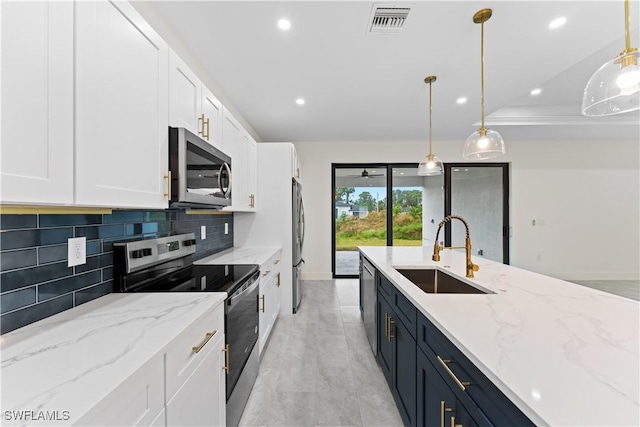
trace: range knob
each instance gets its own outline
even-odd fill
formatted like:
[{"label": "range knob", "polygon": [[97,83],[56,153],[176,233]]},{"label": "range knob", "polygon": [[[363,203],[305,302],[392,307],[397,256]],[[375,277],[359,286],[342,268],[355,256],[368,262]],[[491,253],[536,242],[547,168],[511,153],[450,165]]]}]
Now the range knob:
[{"label": "range knob", "polygon": [[152,255],[152,249],[150,248],[145,248],[141,251],[143,251],[143,257],[150,256]]},{"label": "range knob", "polygon": [[134,250],[132,251],[131,252],[131,258],[132,258],[136,259],[141,258],[145,255],[143,255],[143,250]]},{"label": "range knob", "polygon": [[194,239],[189,239],[184,241],[183,242],[183,246],[191,246],[196,244],[196,240]]}]

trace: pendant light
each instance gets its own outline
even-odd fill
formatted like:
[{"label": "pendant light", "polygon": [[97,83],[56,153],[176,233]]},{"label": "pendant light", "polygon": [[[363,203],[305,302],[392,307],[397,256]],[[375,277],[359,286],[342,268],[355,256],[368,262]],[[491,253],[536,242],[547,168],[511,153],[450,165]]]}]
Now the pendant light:
[{"label": "pendant light", "polygon": [[478,11],[473,17],[473,22],[481,25],[481,96],[482,116],[481,127],[467,138],[463,151],[463,158],[466,160],[483,160],[490,159],[504,155],[506,151],[504,141],[501,135],[498,132],[485,128],[485,108],[484,85],[484,24],[492,15],[492,10],[488,8]]},{"label": "pendant light", "polygon": [[429,84],[429,153],[423,161],[419,163],[417,175],[422,176],[432,176],[441,175],[443,172],[443,165],[440,159],[432,154],[432,87],[432,83],[436,81],[436,76],[427,76],[424,81]]},{"label": "pendant light", "polygon": [[605,116],[640,110],[640,68],[638,64],[640,57],[639,49],[631,47],[630,26],[629,0],[625,0],[625,32],[626,36],[625,49],[615,58],[609,61],[599,68],[592,76],[585,87],[582,102],[582,114],[586,116]]}]

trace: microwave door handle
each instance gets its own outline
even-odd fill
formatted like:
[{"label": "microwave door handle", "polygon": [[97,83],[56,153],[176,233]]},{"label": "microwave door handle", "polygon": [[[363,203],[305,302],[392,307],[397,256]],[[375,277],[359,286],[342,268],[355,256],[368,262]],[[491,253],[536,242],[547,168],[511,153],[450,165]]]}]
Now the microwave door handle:
[{"label": "microwave door handle", "polygon": [[223,167],[225,166],[220,166],[220,169],[219,169],[217,178],[218,188],[224,197],[224,191],[222,187],[222,181]]},{"label": "microwave door handle", "polygon": [[[221,190],[223,194],[226,198],[230,198],[231,196],[232,176],[230,167],[228,163],[224,162],[222,167],[221,168],[221,172],[223,168],[226,169],[228,176],[228,185],[226,189],[225,189],[221,187]],[[221,174],[219,174],[220,178]]]}]

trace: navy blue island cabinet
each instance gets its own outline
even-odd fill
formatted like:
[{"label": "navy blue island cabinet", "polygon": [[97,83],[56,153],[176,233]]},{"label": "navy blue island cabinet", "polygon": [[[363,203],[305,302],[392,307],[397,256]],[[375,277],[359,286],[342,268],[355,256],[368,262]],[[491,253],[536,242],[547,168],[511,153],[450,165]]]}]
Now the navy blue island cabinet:
[{"label": "navy blue island cabinet", "polygon": [[[415,309],[404,296],[400,295],[385,277],[377,274],[378,288],[377,315],[378,333],[377,337],[378,347],[378,361],[387,380],[404,424],[408,426],[416,426],[416,372]],[[406,321],[406,309],[413,312],[409,315],[412,320]]]},{"label": "navy blue island cabinet", "polygon": [[404,296],[400,290],[378,270],[375,274],[375,320],[377,360],[386,378],[403,422],[405,426],[436,427],[533,426],[535,425],[422,313]]}]

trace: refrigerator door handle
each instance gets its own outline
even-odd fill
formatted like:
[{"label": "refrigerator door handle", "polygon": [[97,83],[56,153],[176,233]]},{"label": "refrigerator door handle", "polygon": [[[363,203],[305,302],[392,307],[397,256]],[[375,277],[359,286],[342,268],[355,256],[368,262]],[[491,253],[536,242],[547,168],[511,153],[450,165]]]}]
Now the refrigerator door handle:
[{"label": "refrigerator door handle", "polygon": [[300,234],[300,255],[302,255],[302,252],[304,244],[305,237],[304,210],[304,205],[302,197],[302,195],[300,195],[300,204],[299,217],[298,222],[299,220]]}]

